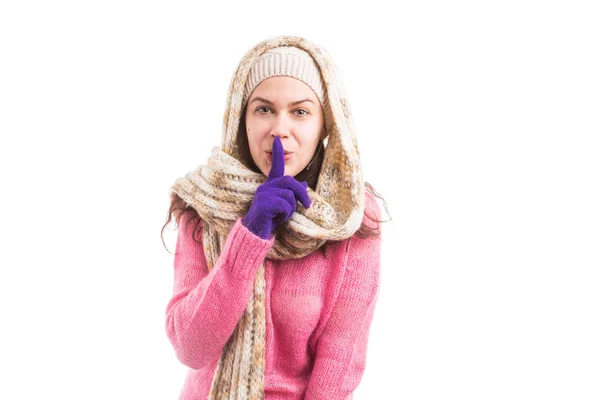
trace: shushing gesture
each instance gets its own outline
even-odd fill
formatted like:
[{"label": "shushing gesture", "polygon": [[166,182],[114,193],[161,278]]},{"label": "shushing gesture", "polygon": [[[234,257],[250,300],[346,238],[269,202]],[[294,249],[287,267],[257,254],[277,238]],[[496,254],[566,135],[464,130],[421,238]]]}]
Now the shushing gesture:
[{"label": "shushing gesture", "polygon": [[242,224],[255,234],[263,239],[268,239],[277,225],[288,220],[296,210],[297,200],[306,208],[310,207],[310,198],[307,192],[308,183],[297,181],[294,177],[284,174],[285,166],[283,146],[280,137],[276,136],[273,143],[272,152],[272,166],[266,181],[258,187],[248,213],[242,218]]}]

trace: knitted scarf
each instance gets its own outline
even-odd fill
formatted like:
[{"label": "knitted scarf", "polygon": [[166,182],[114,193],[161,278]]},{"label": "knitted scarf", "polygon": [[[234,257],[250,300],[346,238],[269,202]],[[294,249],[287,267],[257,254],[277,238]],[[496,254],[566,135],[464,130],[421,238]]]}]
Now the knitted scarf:
[{"label": "knitted scarf", "polygon": [[[242,163],[236,144],[240,120],[243,110],[242,98],[249,71],[256,59],[267,50],[280,46],[295,46],[305,50],[314,58],[321,72],[326,89],[323,107],[325,126],[328,135],[324,158],[315,190],[308,188],[311,204],[310,208],[299,207],[276,237],[273,245],[266,257],[270,259],[287,259],[304,257],[323,246],[328,240],[341,240],[351,237],[361,225],[364,209],[364,185],[353,120],[345,90],[332,58],[323,47],[297,36],[279,36],[259,42],[243,56],[230,82],[226,108],[224,116],[221,147],[214,147],[207,163],[177,179],[170,189],[197,211],[203,222],[203,245],[209,271],[214,267],[225,244],[231,228],[248,210],[257,188],[266,181],[266,176],[251,170]],[[264,400],[265,344],[265,279],[263,262],[256,272],[253,292],[246,308],[230,338],[224,347],[216,368],[208,399]]]}]

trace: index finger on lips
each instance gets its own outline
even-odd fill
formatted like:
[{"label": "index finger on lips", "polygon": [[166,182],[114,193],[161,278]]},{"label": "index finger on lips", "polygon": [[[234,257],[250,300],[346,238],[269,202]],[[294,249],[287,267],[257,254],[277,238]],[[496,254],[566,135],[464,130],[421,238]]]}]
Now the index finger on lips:
[{"label": "index finger on lips", "polygon": [[269,181],[276,178],[284,176],[285,167],[284,152],[280,137],[276,136],[273,143],[272,150],[272,163],[268,178],[266,179]]}]

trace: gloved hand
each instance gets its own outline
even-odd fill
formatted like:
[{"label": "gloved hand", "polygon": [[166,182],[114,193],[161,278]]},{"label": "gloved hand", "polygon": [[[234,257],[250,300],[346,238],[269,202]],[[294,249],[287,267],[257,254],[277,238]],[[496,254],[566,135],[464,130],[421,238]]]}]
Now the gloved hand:
[{"label": "gloved hand", "polygon": [[269,239],[277,224],[288,220],[296,210],[296,202],[300,201],[305,208],[310,208],[310,198],[307,192],[308,183],[298,181],[293,177],[288,175],[284,176],[285,165],[284,156],[284,151],[281,139],[277,136],[273,142],[272,155],[272,166],[266,181],[258,187],[248,212],[242,219],[242,224],[249,230],[263,239]]}]

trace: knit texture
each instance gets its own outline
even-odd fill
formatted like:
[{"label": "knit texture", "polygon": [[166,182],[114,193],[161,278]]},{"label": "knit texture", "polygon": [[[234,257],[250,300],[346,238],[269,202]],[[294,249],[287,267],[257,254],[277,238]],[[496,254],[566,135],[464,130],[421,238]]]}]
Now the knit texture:
[{"label": "knit texture", "polygon": [[268,50],[257,59],[250,71],[244,92],[243,103],[247,101],[253,90],[265,79],[275,76],[290,76],[300,80],[310,86],[317,96],[321,104],[324,104],[324,96],[325,92],[323,82],[317,65],[312,57],[306,51],[293,46],[283,46]]},{"label": "knit texture", "polygon": [[[281,36],[261,42],[248,51],[239,64],[231,81],[224,118],[221,147],[214,147],[208,162],[175,181],[171,189],[197,211],[204,223],[203,236],[204,251],[209,272],[216,265],[227,241],[227,237],[236,221],[247,212],[257,188],[267,179],[263,174],[253,172],[240,162],[241,157],[236,146],[240,119],[245,106],[243,99],[249,71],[257,59],[268,50],[281,46],[296,46],[308,52],[318,65],[326,86],[326,97],[323,109],[328,141],[315,191],[308,189],[312,205],[307,209],[300,205],[277,236],[265,257],[275,260],[302,258],[314,252],[329,240],[338,241],[351,237],[359,228],[363,217],[365,190],[353,121],[343,85],[334,62],[323,48],[303,38],[292,36]],[[264,399],[265,337],[264,262],[254,273],[253,289],[246,308],[229,340],[224,346],[214,376],[209,399],[260,400]]]},{"label": "knit texture", "polygon": [[[369,330],[373,318],[380,282],[380,238],[361,239],[356,235],[349,239],[327,245],[325,255],[318,251],[300,259],[265,260],[265,288],[266,354],[264,400],[339,400],[352,398],[352,393],[359,385],[367,364],[367,349]],[[273,242],[256,237],[239,222],[234,225],[217,265],[209,272],[202,244],[195,241],[192,234],[196,224],[184,222],[180,225],[175,253],[173,296],[166,309],[166,331],[180,361],[189,368],[179,400],[207,400],[215,368],[224,345],[228,341],[253,292],[253,277]],[[365,211],[380,219],[378,207],[373,196],[367,192]],[[372,226],[373,222],[365,218],[364,222]]]}]

